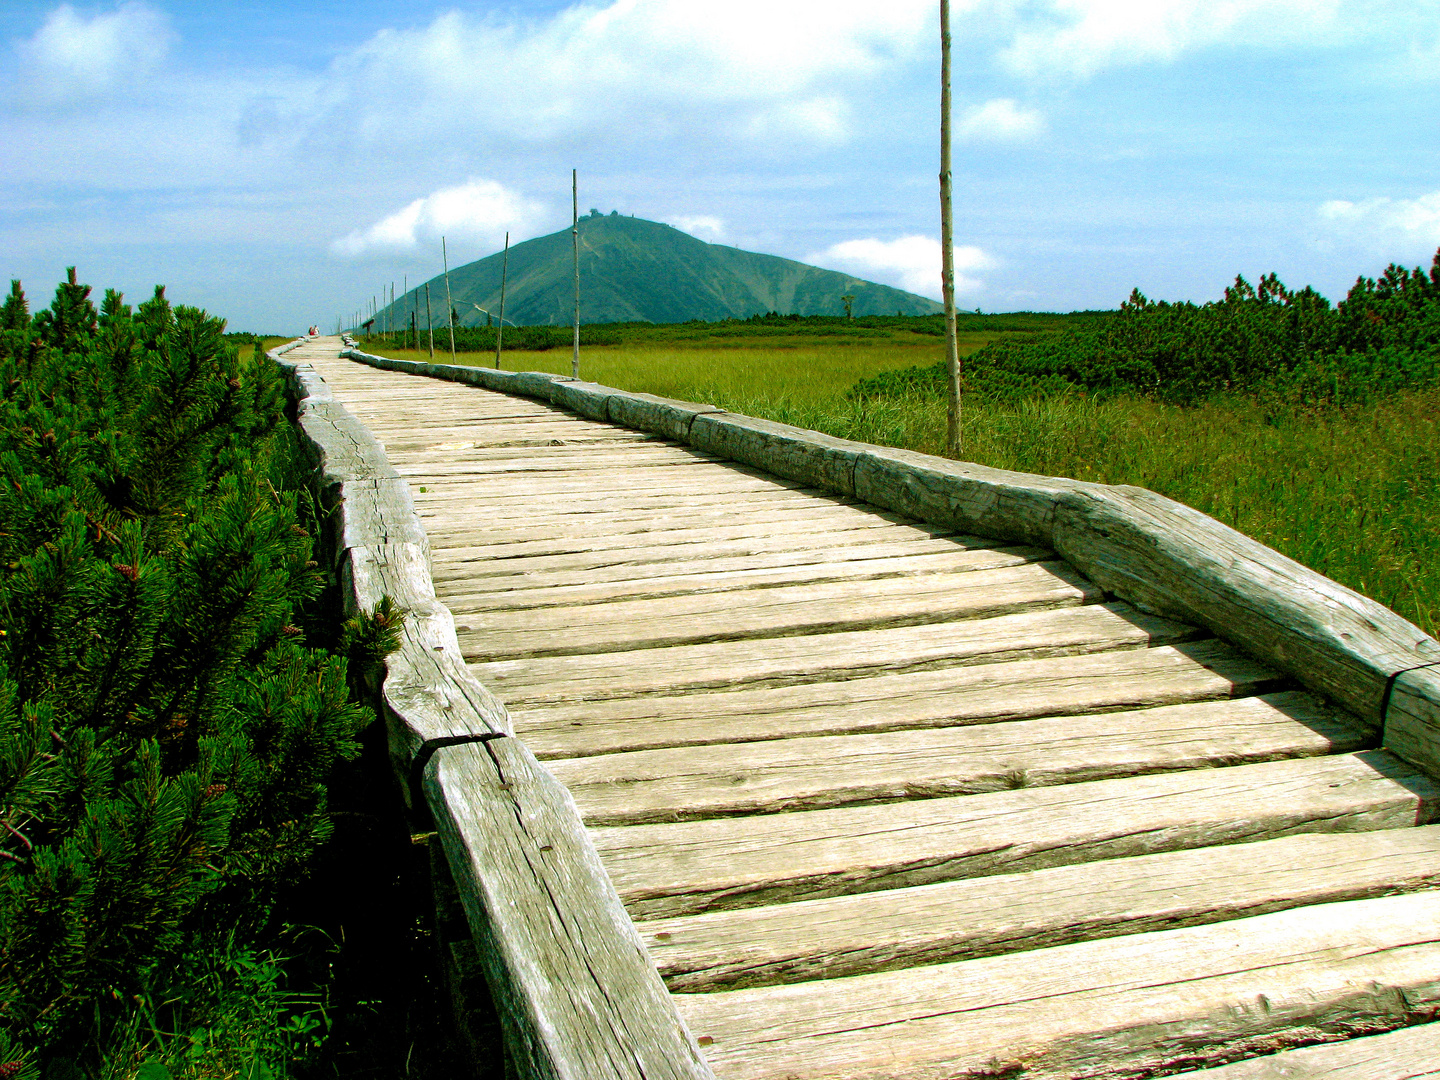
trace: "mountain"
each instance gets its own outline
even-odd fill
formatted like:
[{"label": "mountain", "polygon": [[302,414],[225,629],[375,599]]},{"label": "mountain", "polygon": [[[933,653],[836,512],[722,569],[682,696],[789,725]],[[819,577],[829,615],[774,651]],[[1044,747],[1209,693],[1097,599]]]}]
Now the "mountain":
[{"label": "mountain", "polygon": [[[668,225],[637,218],[594,213],[579,220],[581,322],[649,321],[659,323],[737,318],[769,312],[844,315],[841,296],[853,295],[852,314],[930,314],[943,310],[939,303],[917,295],[795,261],[705,242]],[[522,325],[570,325],[573,320],[574,269],[569,228],[510,247],[504,311],[507,323]],[[503,255],[498,253],[450,271],[450,288],[460,325],[483,325],[486,317],[472,305],[498,313]],[[404,325],[418,305],[419,325],[425,324],[424,284],[395,302],[391,325]],[[445,281],[439,275],[428,283],[435,326],[445,324]]]}]

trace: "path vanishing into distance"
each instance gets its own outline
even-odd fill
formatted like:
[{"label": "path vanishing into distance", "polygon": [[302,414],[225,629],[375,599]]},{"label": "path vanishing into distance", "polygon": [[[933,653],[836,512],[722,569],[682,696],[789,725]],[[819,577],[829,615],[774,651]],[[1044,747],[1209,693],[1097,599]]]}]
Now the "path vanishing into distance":
[{"label": "path vanishing into distance", "polygon": [[469,670],[507,706],[517,736],[569,790],[607,873],[708,1065],[721,1080],[908,1077],[1143,1077],[1184,1073],[1226,1080],[1310,1076],[1341,1080],[1440,1077],[1440,831],[1432,824],[1436,784],[1380,746],[1379,730],[1204,631],[1119,602],[1050,551],[955,533],[535,400],[342,360],[339,338],[316,338],[286,357],[313,366],[406,478],[428,537],[435,593],[453,614]]}]

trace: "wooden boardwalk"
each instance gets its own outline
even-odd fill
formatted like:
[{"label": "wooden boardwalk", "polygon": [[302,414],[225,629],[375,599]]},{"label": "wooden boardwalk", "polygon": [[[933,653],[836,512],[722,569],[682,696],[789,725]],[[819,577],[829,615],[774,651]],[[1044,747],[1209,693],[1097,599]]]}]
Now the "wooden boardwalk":
[{"label": "wooden boardwalk", "polygon": [[538,402],[340,360],[336,339],[320,339],[291,355],[315,368],[408,480],[429,540],[436,593],[454,615],[466,661],[508,707],[516,734],[571,791],[605,867],[714,1073],[723,1080],[841,1077],[1139,1077],[1197,1070],[1309,1043],[1351,1042],[1226,1066],[1220,1077],[1315,1076],[1372,1080],[1430,1075],[1440,1056],[1440,1012],[1440,837],[1433,782],[1379,746],[1378,731],[1202,631],[1119,603],[1046,550],[959,535]]}]

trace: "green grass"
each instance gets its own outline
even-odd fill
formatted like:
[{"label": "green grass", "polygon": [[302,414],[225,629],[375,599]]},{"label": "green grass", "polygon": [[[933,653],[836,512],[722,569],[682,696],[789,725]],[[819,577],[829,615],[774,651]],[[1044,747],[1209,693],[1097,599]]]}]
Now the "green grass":
[{"label": "green grass", "polygon": [[[901,340],[818,339],[811,334],[778,341],[770,336],[728,337],[717,341],[642,343],[582,348],[581,377],[587,380],[688,400],[760,400],[797,406],[844,396],[845,390],[860,378],[885,370],[935,362],[943,358],[943,342],[931,337],[906,333]],[[502,352],[502,367],[507,370],[542,371],[570,375],[573,355],[568,349],[536,352]],[[389,348],[377,340],[362,347],[398,359],[429,361],[428,351]],[[962,352],[969,353],[1002,335],[979,333],[962,337]],[[457,363],[493,366],[493,354],[457,353]],[[450,355],[437,336],[435,362],[450,362]]]},{"label": "green grass", "polygon": [[[1141,485],[1197,508],[1349,587],[1383,602],[1434,636],[1440,631],[1440,424],[1440,390],[1407,392],[1368,406],[1320,409],[1262,403],[1239,395],[1216,397],[1197,407],[1178,407],[1130,397],[1098,401],[1078,394],[1003,405],[971,399],[965,403],[963,458],[990,466],[1108,483]],[[820,341],[810,338],[608,346],[582,350],[582,378],[631,390],[706,403],[858,440],[941,454],[946,419],[944,401],[917,396],[854,401],[845,393],[858,379],[881,371],[934,362],[943,356],[940,341]],[[570,373],[570,354],[553,352],[505,354],[504,368]],[[974,351],[997,334],[968,335],[963,351]],[[404,359],[426,359],[421,353],[382,349],[377,342],[373,350]],[[460,354],[460,362],[483,362],[483,356]]]}]

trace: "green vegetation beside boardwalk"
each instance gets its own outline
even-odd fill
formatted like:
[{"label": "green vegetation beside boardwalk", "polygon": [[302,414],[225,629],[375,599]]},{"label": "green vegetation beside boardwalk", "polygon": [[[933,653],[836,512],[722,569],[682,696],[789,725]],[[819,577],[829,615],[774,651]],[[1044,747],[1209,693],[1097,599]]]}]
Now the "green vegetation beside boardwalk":
[{"label": "green vegetation beside boardwalk", "polygon": [[[1428,272],[1392,266],[1377,279],[1361,278],[1344,302],[1333,307],[1312,290],[1291,291],[1269,275],[1255,289],[1240,280],[1210,305],[1154,303],[1136,294],[1116,313],[962,315],[959,326],[967,373],[963,457],[989,466],[1150,488],[1208,513],[1326,575],[1385,603],[1432,634],[1440,632],[1440,331],[1439,263]],[[627,389],[698,401],[863,441],[942,454],[945,426],[942,344],[930,331],[939,319],[772,319],[634,329],[629,340],[582,349],[582,378]],[[569,349],[505,353],[505,368],[570,373]],[[405,359],[427,358],[371,338],[366,347]],[[460,362],[489,363],[484,355],[460,354]]]},{"label": "green vegetation beside boardwalk", "polygon": [[339,620],[333,583],[312,556],[321,521],[305,487],[308,470],[286,412],[282,378],[252,340],[227,343],[222,322],[193,307],[171,306],[162,289],[134,310],[112,290],[97,310],[72,270],[49,307],[32,317],[18,281],[0,309],[0,1068],[11,1077],[270,1077],[336,1062],[346,1042],[364,1042],[383,1001],[361,1007],[341,976],[356,961],[337,945],[349,929],[374,946],[374,919],[401,936],[416,918],[396,895],[397,859],[384,840],[405,827],[389,791],[384,748],[355,692],[357,679],[388,649],[396,627],[381,619]]}]

